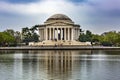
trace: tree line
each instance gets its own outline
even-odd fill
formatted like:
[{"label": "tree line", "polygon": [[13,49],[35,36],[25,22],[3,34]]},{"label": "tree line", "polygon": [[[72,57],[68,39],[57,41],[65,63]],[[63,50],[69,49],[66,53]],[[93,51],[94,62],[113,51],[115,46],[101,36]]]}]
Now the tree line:
[{"label": "tree line", "polygon": [[79,37],[79,41],[84,42],[90,42],[94,45],[98,45],[109,46],[120,46],[120,32],[113,31],[105,32],[104,33],[100,35],[96,34],[93,34],[91,31],[87,30],[86,33],[81,33]]},{"label": "tree line", "polygon": [[[21,32],[12,30],[13,29],[8,29],[2,32],[0,32],[0,46],[17,46],[24,45],[28,45],[29,42],[37,42],[39,41],[39,37],[40,37],[37,32],[38,29],[36,28],[40,25],[34,25],[36,26],[32,26],[31,28],[27,27],[21,29],[23,30]],[[120,32],[113,31],[105,32],[104,33],[100,35],[96,34],[93,34],[91,31],[87,30],[84,32],[80,33],[80,35],[78,41],[83,42],[91,42],[92,45],[96,45],[111,46],[120,46]]]},{"label": "tree line", "polygon": [[37,29],[38,25],[34,25],[36,26],[32,26],[31,28],[26,27],[21,29],[23,30],[21,32],[17,31],[15,31],[12,29],[8,29],[2,32],[0,32],[0,46],[15,46],[28,45],[29,42],[35,42],[39,41],[39,37],[36,31],[37,31]]}]

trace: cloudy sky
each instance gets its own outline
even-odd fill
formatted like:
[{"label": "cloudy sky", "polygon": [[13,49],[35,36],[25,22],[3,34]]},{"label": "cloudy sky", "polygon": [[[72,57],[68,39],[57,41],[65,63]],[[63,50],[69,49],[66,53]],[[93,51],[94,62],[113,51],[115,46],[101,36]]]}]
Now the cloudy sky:
[{"label": "cloudy sky", "polygon": [[89,30],[93,32],[94,33],[100,34],[104,32],[115,30],[120,31],[120,0],[0,0],[0,31],[3,31],[7,29],[12,29],[20,31],[22,27],[29,27],[33,26],[37,24],[43,24],[45,20],[51,16],[52,15],[57,13],[61,13],[66,15],[70,17],[76,24],[80,24],[82,29],[85,30]]}]

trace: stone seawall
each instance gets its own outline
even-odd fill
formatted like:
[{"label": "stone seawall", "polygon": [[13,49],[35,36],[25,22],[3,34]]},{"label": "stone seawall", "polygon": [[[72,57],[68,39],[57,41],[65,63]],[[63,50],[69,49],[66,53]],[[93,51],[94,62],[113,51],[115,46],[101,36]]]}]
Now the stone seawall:
[{"label": "stone seawall", "polygon": [[120,50],[120,47],[110,47],[96,46],[47,46],[37,47],[33,47],[26,46],[22,47],[0,47],[0,50]]}]

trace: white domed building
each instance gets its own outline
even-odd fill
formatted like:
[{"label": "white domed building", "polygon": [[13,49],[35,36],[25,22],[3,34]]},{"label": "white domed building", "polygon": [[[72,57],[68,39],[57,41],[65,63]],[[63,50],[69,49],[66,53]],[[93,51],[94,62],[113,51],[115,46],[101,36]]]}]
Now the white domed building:
[{"label": "white domed building", "polygon": [[59,45],[63,45],[61,46],[68,45],[88,45],[88,44],[81,42],[78,41],[78,40],[80,33],[80,25],[76,24],[67,16],[63,14],[57,14],[53,15],[47,19],[44,23],[44,24],[39,25],[38,29],[40,38],[39,37],[40,42],[30,43],[29,44],[29,45],[33,45],[37,46],[35,45],[42,46],[47,46],[52,45],[50,46]]}]

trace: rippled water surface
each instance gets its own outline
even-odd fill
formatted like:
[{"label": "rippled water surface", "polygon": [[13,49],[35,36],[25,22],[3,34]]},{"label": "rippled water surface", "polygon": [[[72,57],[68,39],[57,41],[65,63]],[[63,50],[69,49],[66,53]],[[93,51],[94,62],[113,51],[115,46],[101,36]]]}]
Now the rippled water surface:
[{"label": "rippled water surface", "polygon": [[35,50],[28,50],[24,51],[0,51],[0,80],[120,80],[120,50],[113,50],[115,51],[109,50],[68,50],[49,50],[45,51]]}]

